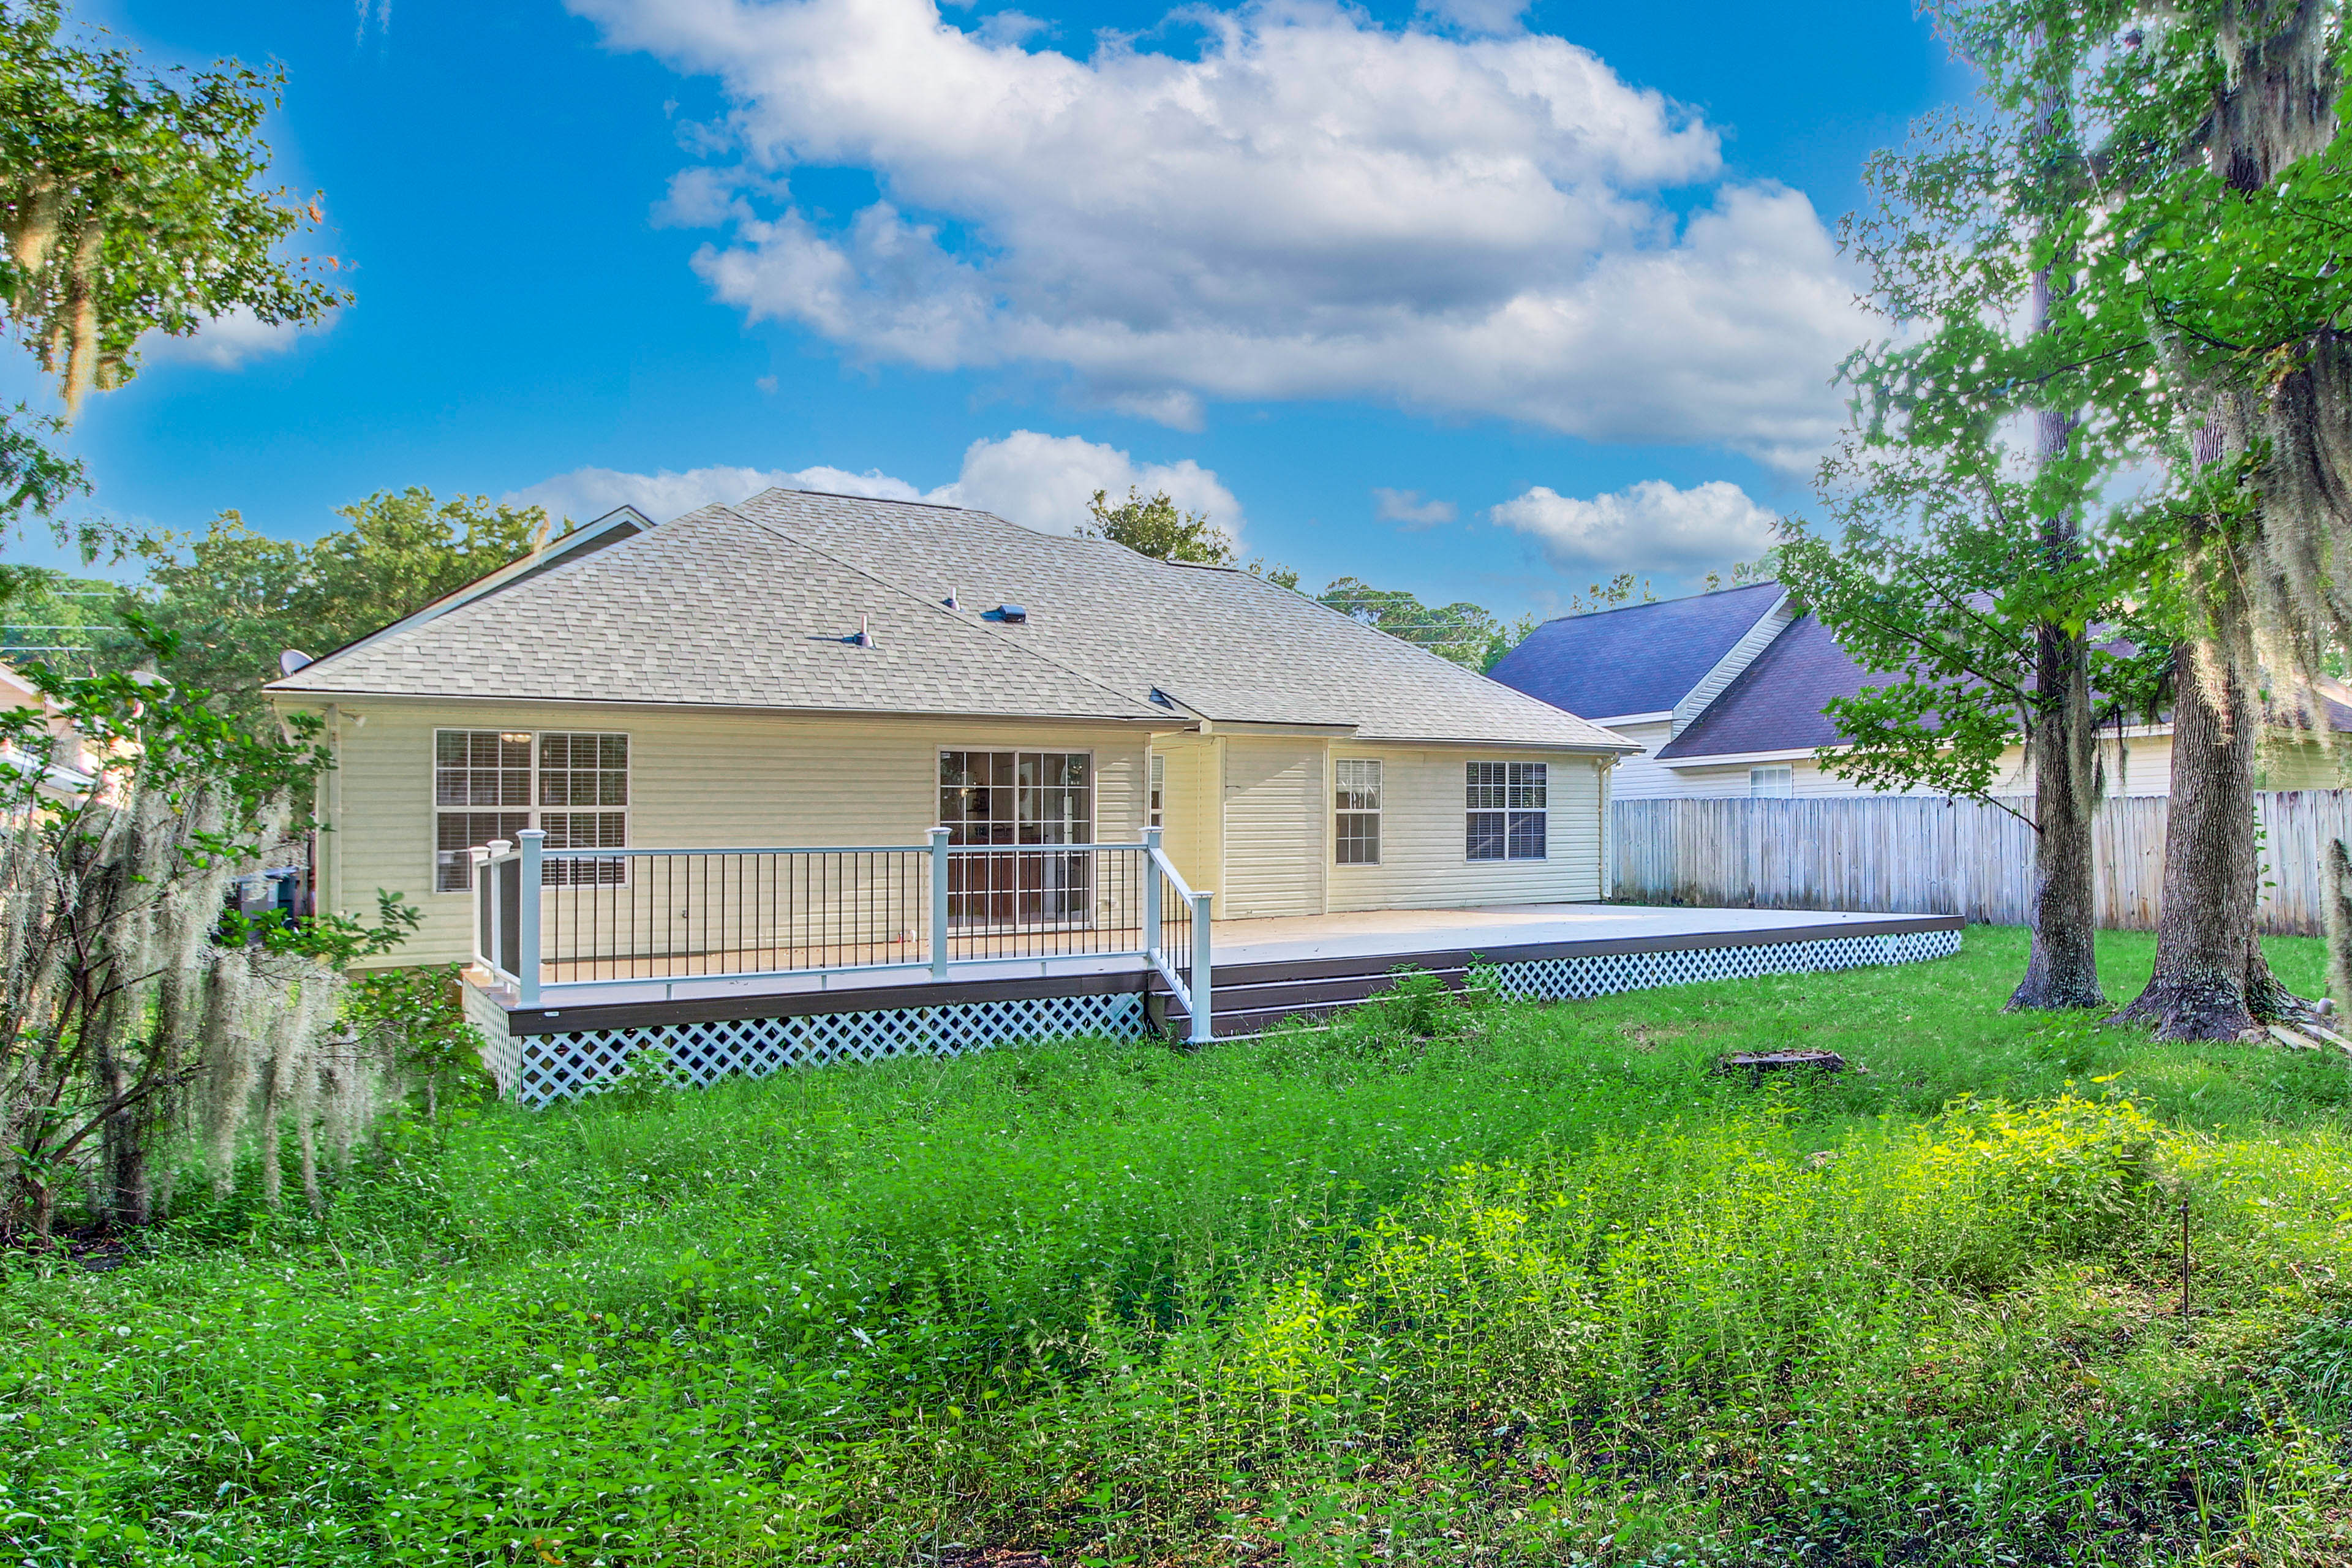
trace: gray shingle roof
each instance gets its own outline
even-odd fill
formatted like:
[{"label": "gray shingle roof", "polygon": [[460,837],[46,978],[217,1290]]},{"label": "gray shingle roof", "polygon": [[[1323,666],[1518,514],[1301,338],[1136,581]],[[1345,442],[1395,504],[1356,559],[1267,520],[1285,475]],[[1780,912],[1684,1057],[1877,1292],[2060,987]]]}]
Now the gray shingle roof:
[{"label": "gray shingle roof", "polygon": [[1779,584],[1767,583],[1678,599],[1629,605],[1545,622],[1490,671],[1495,679],[1573,712],[1599,718],[1672,710],[1779,602],[1783,593]]},{"label": "gray shingle roof", "polygon": [[[320,660],[269,686],[271,692],[530,699],[835,710],[1150,720],[1157,711],[958,616],[719,507],[709,507],[578,561]],[[864,616],[873,647],[848,644]]]},{"label": "gray shingle roof", "polygon": [[[1371,739],[1536,744],[1621,751],[1632,749],[1612,733],[1242,572],[1156,563],[1112,543],[1034,533],[983,511],[773,489],[733,508],[709,507],[416,626],[362,642],[271,685],[272,692],[490,697],[853,711],[1180,720],[1333,726]],[[982,619],[979,612],[1010,601],[1030,611],[1024,626]],[[865,615],[876,647],[845,645]],[[953,590],[962,610],[940,604]]]},{"label": "gray shingle roof", "polygon": [[969,612],[1013,602],[1030,612],[1026,625],[1003,626],[1003,634],[1147,702],[1156,689],[1213,721],[1346,726],[1364,739],[1502,742],[1630,750],[1613,733],[1354,621],[1308,598],[1238,570],[1175,564],[1145,558],[1115,543],[1039,533],[980,511],[772,489],[733,509],[930,598],[956,593]]},{"label": "gray shingle roof", "polygon": [[1864,670],[1838,645],[1826,627],[1809,613],[1791,622],[1689,725],[1657,753],[1661,759],[1673,760],[1845,744],[1847,740],[1822,708],[1831,698],[1853,696],[1900,678]]}]

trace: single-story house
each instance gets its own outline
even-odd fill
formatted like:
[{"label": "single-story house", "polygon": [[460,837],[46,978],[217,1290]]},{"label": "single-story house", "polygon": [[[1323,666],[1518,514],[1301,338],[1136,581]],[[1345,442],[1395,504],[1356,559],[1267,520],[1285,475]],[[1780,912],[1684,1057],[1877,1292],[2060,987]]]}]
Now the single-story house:
[{"label": "single-story house", "polygon": [[[1585,716],[1643,748],[1615,773],[1612,792],[1619,799],[1869,795],[1873,791],[1825,770],[1818,756],[1844,740],[1823,705],[1893,679],[1865,670],[1775,582],[1622,607],[1545,622],[1491,669],[1495,679]],[[2168,721],[2105,728],[2100,745],[2109,795],[2168,795],[2171,734]],[[2259,787],[2269,791],[2340,788],[2337,752],[2295,725],[2275,724],[2259,751]],[[1999,795],[2030,795],[2032,784],[2022,748],[2012,747],[2003,758]],[[2352,691],[2323,693],[2331,728],[2352,734]]]},{"label": "single-story house", "polygon": [[[779,489],[660,523],[618,514],[361,641],[291,668],[267,691],[279,711],[318,714],[336,763],[320,787],[319,907],[367,912],[378,889],[398,891],[425,912],[401,963],[464,961],[475,951],[469,915],[478,848],[538,828],[549,849],[920,845],[940,825],[955,845],[1131,844],[1159,826],[1170,858],[1223,919],[1598,900],[1610,770],[1639,742],[1412,647],[1240,569],[1157,562],[1108,542],[1044,534],[963,508]],[[1024,882],[1006,919],[1065,894]],[[958,908],[978,918],[995,907],[974,895]]]}]

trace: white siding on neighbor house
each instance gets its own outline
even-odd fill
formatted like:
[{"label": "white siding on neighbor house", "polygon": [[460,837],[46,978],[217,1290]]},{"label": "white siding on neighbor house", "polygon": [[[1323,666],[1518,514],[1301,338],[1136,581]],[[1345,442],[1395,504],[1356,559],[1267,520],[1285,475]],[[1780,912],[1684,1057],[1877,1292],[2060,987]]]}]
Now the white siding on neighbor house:
[{"label": "white siding on neighbor house", "polygon": [[1678,795],[1687,792],[1673,771],[1655,761],[1654,752],[1673,737],[1674,728],[1670,719],[1640,723],[1610,725],[1613,733],[1644,747],[1643,753],[1627,756],[1615,771],[1611,786],[1612,796],[1621,799]]},{"label": "white siding on neighbor house", "polygon": [[458,963],[471,956],[470,893],[435,893],[434,731],[442,729],[624,732],[630,736],[629,844],[640,847],[690,847],[921,845],[938,816],[938,752],[943,749],[1090,751],[1094,758],[1094,833],[1097,842],[1139,842],[1144,820],[1146,732],[1116,725],[877,717],[850,719],[739,712],[499,702],[442,702],[372,698],[342,704],[329,726],[339,764],[327,777],[322,804],[334,830],[321,835],[321,906],[372,915],[378,888],[399,892],[424,912],[421,930],[386,960],[392,963]]},{"label": "white siding on neighbor house", "polygon": [[[1444,908],[1510,903],[1594,900],[1601,896],[1601,770],[1593,757],[1582,753],[1368,746],[1336,741],[1329,749],[1332,759],[1377,758],[1382,764],[1381,858],[1378,866],[1329,866],[1328,909],[1333,912],[1391,908]],[[1473,760],[1548,763],[1547,858],[1471,862],[1466,856],[1465,763]]]},{"label": "white siding on neighbor house", "polygon": [[1219,918],[1253,918],[1324,913],[1324,875],[1328,858],[1325,760],[1326,743],[1321,738],[1222,736],[1224,835],[1222,879],[1213,910]]},{"label": "white siding on neighbor house", "polygon": [[1679,733],[1705,711],[1708,705],[1796,618],[1785,594],[1778,605],[1764,616],[1724,656],[1704,679],[1674,706],[1672,721],[1673,732]]},{"label": "white siding on neighbor house", "polygon": [[[1670,768],[1651,763],[1648,767],[1666,778],[1658,782],[1650,772],[1634,775],[1639,790],[1628,788],[1627,770],[1622,769],[1612,790],[1617,798],[1744,798],[1750,794],[1749,767],[1759,764],[1742,763]],[[2113,738],[2101,741],[2099,749],[2105,776],[2105,793],[2111,796],[2148,796],[2168,795],[2170,757],[2169,734],[2131,736],[2120,751]],[[2290,782],[2259,784],[2264,789],[2336,787],[2332,764],[2313,747],[2284,748],[2275,757],[2267,747],[2258,758],[2258,770]],[[1880,793],[1826,772],[1810,752],[1773,762],[1791,768],[1794,795],[1801,797],[1869,797]],[[2011,747],[2004,753],[1994,794],[2007,795],[2032,794],[2032,781],[2021,748]],[[1887,794],[1937,796],[1935,790],[1914,790]]]}]

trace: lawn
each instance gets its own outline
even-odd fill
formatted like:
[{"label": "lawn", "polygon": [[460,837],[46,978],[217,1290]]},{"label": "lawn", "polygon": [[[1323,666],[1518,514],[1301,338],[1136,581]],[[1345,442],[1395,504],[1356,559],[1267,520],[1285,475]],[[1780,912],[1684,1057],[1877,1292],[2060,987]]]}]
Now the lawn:
[{"label": "lawn", "polygon": [[[410,1127],[341,1183],[326,1223],[271,1217],[243,1193],[178,1222],[148,1255],[105,1273],[16,1261],[0,1287],[0,1535],[25,1563],[2311,1563],[2352,1562],[2347,1413],[2352,1406],[2352,1067],[2267,1046],[2162,1047],[2137,1032],[1997,1011],[2023,960],[2020,932],[1973,928],[1960,957],[1924,966],[1682,986],[1588,1004],[1460,1008],[1418,993],[1326,1033],[1292,1032],[1186,1056],[1159,1045],[1078,1043],[814,1072],[700,1093],[625,1095],[555,1113],[487,1110],[442,1134]],[[1860,1070],[1825,1079],[1714,1075],[1719,1052],[1798,1045],[1838,1049]],[[2101,946],[2110,994],[2127,998],[2150,966],[2151,939],[2118,933]],[[2319,985],[2317,943],[2276,941],[2273,962],[2300,989]],[[2185,1316],[2179,1289],[2183,1216],[2194,1263]]]}]

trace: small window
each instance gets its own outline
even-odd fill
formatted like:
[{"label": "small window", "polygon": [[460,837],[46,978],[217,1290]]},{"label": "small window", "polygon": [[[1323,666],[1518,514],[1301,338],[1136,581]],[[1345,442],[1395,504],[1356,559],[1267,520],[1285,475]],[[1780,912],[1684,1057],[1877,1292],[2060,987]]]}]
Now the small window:
[{"label": "small window", "polygon": [[1750,798],[1788,798],[1793,796],[1793,766],[1790,764],[1751,766],[1748,776]]},{"label": "small window", "polygon": [[1548,763],[1470,762],[1465,767],[1465,857],[1472,861],[1539,859],[1548,858]]},{"label": "small window", "polygon": [[[436,892],[463,892],[471,889],[471,849],[499,840],[512,841],[525,828],[541,828],[547,848],[625,847],[627,841],[629,736],[618,733],[523,732],[445,730],[435,732],[435,791],[436,811],[434,883]],[[542,883],[617,883],[625,880],[625,860],[550,863],[542,872]],[[533,806],[601,809],[531,810]]]},{"label": "small window", "polygon": [[1381,856],[1381,765],[1378,760],[1338,760],[1335,764],[1335,849],[1338,865],[1378,865]]},{"label": "small window", "polygon": [[1150,757],[1149,773],[1148,826],[1154,828],[1164,828],[1165,756],[1155,753]]}]

